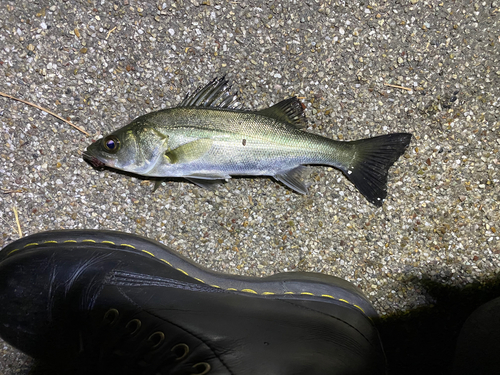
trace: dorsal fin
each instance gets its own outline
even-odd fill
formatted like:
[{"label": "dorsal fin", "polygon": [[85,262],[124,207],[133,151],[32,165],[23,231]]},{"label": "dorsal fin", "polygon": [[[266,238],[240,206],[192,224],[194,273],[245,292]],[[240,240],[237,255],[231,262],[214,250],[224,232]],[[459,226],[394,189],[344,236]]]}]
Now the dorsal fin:
[{"label": "dorsal fin", "polygon": [[206,107],[219,108],[238,109],[242,106],[238,101],[237,93],[230,93],[231,87],[227,85],[228,81],[223,77],[214,79],[210,83],[203,87],[199,86],[193,94],[188,93],[185,98],[180,104],[179,107]]},{"label": "dorsal fin", "polygon": [[307,122],[304,111],[304,106],[297,97],[293,97],[282,101],[268,108],[258,111],[259,114],[293,125],[300,129],[307,127]]}]

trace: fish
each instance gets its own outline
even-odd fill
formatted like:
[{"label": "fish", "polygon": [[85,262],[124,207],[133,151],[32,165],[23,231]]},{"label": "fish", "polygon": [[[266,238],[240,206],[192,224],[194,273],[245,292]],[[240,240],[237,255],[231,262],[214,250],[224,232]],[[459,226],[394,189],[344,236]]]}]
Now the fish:
[{"label": "fish", "polygon": [[243,109],[237,94],[231,92],[231,87],[225,77],[220,77],[187,95],[178,106],[153,112],[140,116],[127,125],[94,142],[82,153],[83,159],[96,168],[106,167],[152,178],[168,178],[181,177],[201,187],[210,189],[233,176],[271,176],[296,192],[307,195],[308,189],[305,181],[306,165],[325,165],[339,169],[373,205],[380,207],[387,195],[387,182],[389,169],[405,151],[413,136],[409,133],[394,133],[353,141],[338,141],[306,131],[305,105],[296,97],[288,98],[270,107],[256,111]]}]

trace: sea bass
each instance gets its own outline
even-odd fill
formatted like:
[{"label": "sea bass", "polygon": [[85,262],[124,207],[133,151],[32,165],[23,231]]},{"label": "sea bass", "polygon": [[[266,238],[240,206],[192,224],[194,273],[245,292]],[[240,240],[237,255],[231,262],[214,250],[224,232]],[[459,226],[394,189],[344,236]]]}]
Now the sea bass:
[{"label": "sea bass", "polygon": [[150,177],[182,177],[202,187],[206,188],[235,176],[271,176],[302,195],[308,192],[303,178],[305,165],[327,165],[340,169],[362,194],[374,205],[381,206],[386,195],[388,170],[404,152],[413,136],[407,133],[397,133],[349,142],[337,141],[305,131],[306,123],[303,104],[294,96],[268,108],[257,111],[243,110],[236,95],[231,93],[225,77],[213,81],[185,97],[179,106],[150,113],[139,117],[127,125],[92,143],[83,154],[84,159],[95,167],[108,167]]}]

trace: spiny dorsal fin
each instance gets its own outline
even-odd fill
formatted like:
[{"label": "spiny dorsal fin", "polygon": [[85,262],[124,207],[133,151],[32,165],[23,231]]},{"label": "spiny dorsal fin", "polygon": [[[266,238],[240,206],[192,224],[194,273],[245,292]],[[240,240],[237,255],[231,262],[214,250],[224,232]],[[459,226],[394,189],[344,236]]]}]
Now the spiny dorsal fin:
[{"label": "spiny dorsal fin", "polygon": [[268,108],[259,111],[260,114],[295,126],[300,129],[307,127],[307,121],[305,117],[304,110],[304,106],[297,97],[293,97],[282,101]]},{"label": "spiny dorsal fin", "polygon": [[214,79],[210,83],[203,87],[199,86],[193,94],[188,93],[185,98],[180,104],[179,107],[205,107],[220,108],[237,109],[241,107],[236,94],[230,92],[232,86],[228,86],[228,81],[223,77]]}]

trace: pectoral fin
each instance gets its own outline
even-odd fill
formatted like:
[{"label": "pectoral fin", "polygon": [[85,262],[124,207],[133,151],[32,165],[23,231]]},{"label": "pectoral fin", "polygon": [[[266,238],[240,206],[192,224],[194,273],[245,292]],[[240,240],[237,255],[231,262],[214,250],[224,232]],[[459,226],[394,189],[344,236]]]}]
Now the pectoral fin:
[{"label": "pectoral fin", "polygon": [[209,139],[198,139],[200,140],[193,141],[178,147],[172,150],[168,150],[165,154],[171,164],[183,163],[187,163],[198,159],[204,156],[209,150],[213,144],[213,140]]},{"label": "pectoral fin", "polygon": [[306,185],[304,182],[304,176],[307,171],[307,168],[301,165],[300,166],[284,172],[274,175],[274,178],[280,181],[287,186],[293,190],[301,194],[307,194],[308,190]]}]

